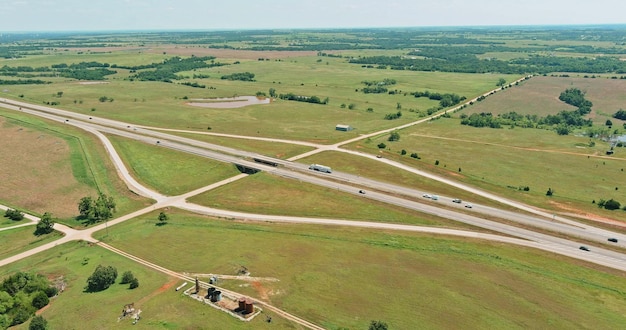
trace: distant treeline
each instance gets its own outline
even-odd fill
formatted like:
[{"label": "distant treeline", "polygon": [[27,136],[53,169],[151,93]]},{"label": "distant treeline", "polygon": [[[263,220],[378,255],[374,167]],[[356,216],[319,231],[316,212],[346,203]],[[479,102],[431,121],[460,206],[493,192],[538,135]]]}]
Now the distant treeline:
[{"label": "distant treeline", "polygon": [[304,96],[296,95],[292,93],[288,93],[286,94],[280,94],[279,97],[280,99],[287,100],[303,102],[318,104],[327,104],[329,101],[328,97],[323,100],[321,99],[317,96]]},{"label": "distant treeline", "polygon": [[235,73],[228,75],[224,75],[220,78],[223,80],[230,80],[249,81],[254,81],[255,74],[253,73],[248,72],[245,72],[241,73]]},{"label": "distant treeline", "polygon": [[24,79],[12,80],[4,80],[0,79],[0,85],[16,85],[35,84],[48,84],[52,82],[48,82],[40,80],[27,79],[23,80]]},{"label": "distant treeline", "polygon": [[151,81],[172,82],[172,80],[177,80],[183,78],[176,75],[176,73],[184,71],[191,71],[196,69],[222,65],[214,63],[210,64],[205,62],[214,60],[216,58],[211,56],[183,58],[176,56],[166,60],[161,63],[154,63],[147,65],[128,67],[123,67],[128,69],[135,70],[149,68],[153,68],[156,70],[148,71],[143,71],[138,73],[131,77],[131,79],[136,79],[142,81]]},{"label": "distant treeline", "polygon": [[409,93],[417,98],[426,97],[432,100],[439,100],[441,108],[449,107],[458,104],[467,98],[464,96],[460,96],[456,94],[452,93],[445,93],[443,94],[434,92],[430,92],[426,90],[427,91],[421,92],[415,92]]},{"label": "distant treeline", "polygon": [[593,58],[556,57],[548,56],[536,56],[508,61],[493,59],[480,59],[472,54],[455,53],[460,49],[455,50],[451,47],[453,54],[438,54],[439,57],[430,57],[426,58],[401,56],[375,56],[350,59],[349,63],[360,64],[367,67],[386,66],[394,70],[433,71],[448,72],[477,73],[492,73],[515,74],[562,72],[601,73],[626,73],[626,61],[622,61],[618,58],[608,56]]}]

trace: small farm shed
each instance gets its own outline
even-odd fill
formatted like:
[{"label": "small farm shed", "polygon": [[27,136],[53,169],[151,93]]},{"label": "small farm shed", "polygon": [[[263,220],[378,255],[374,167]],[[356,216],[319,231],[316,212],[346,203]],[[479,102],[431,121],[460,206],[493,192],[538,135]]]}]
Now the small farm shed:
[{"label": "small farm shed", "polygon": [[337,124],[335,128],[338,131],[351,131],[353,129],[350,125],[338,124]]}]

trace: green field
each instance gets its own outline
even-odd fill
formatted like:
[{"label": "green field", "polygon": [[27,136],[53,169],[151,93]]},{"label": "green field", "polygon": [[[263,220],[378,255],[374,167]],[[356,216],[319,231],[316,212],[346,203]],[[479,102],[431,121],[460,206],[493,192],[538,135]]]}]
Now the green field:
[{"label": "green field", "polygon": [[168,132],[168,133],[179,136],[190,138],[201,141],[246,151],[255,152],[262,155],[280,159],[287,159],[292,157],[309,151],[314,148],[296,144],[264,141],[231,137],[216,136],[207,134],[203,134],[203,132],[194,133]]},{"label": "green field", "polygon": [[342,219],[398,223],[463,228],[468,228],[465,225],[398,207],[366,199],[359,196],[344,193],[302,182],[297,182],[272,175],[263,173],[259,173],[190,198],[190,202],[215,208],[262,214]]},{"label": "green field", "polygon": [[60,233],[56,231],[50,234],[40,236],[36,236],[32,233],[35,231],[35,226],[30,226],[22,227],[8,230],[0,231],[0,260],[20,253],[31,249],[62,237]]},{"label": "green field", "polygon": [[[48,276],[52,281],[61,278],[67,284],[66,289],[55,298],[51,299],[50,305],[41,314],[49,323],[51,329],[72,329],[77,327],[95,329],[125,329],[131,327],[141,329],[189,329],[206,327],[217,329],[263,329],[271,327],[281,329],[293,328],[290,324],[273,315],[273,323],[267,324],[263,315],[249,323],[240,321],[222,312],[186,297],[173,290],[183,282],[142,266],[107,250],[81,242],[72,242],[57,247],[24,260],[0,268],[0,277],[4,277],[19,271],[33,271]],[[98,264],[114,266],[118,271],[118,283],[124,271],[131,271],[139,281],[139,287],[133,290],[128,290],[128,285],[114,284],[105,291],[90,293],[83,292],[87,280]],[[122,308],[128,303],[135,303],[135,307],[141,310],[141,320],[133,327],[130,319],[118,321]],[[28,329],[28,321],[16,329]]]},{"label": "green field", "polygon": [[[416,168],[436,173],[442,176],[465,182],[516,200],[565,213],[595,213],[617,219],[625,219],[622,211],[606,211],[595,206],[592,201],[613,199],[625,201],[623,195],[626,161],[619,152],[612,158],[601,157],[608,146],[598,144],[594,147],[588,147],[589,137],[559,136],[554,132],[536,129],[508,128],[499,129],[477,128],[460,125],[459,119],[443,119],[400,131],[401,139],[396,142],[387,142],[387,136],[352,144],[350,149],[378,153],[377,143],[386,143],[385,156]],[[550,198],[545,196],[549,187],[557,192]],[[333,166],[332,156],[324,159],[326,165]],[[421,159],[409,158],[410,153],[417,153]],[[520,191],[519,187],[530,187],[528,192]],[[407,150],[407,155],[400,156],[401,149]],[[340,165],[336,170],[344,170]]]},{"label": "green field", "polygon": [[[329,329],[349,328],[364,329],[372,318],[386,321],[391,329],[430,328],[534,328],[609,327],[626,322],[623,313],[626,287],[623,273],[599,271],[579,262],[535,250],[481,241],[387,231],[349,228],[243,222],[211,219],[169,209],[170,220],[165,226],[156,226],[156,213],[146,215],[111,228],[105,240],[116,247],[174,270],[192,273],[207,273],[233,275],[244,265],[253,276],[277,278],[278,282],[261,282],[254,285],[243,281],[221,280],[219,285],[268,301],[277,306]],[[168,242],[168,248],[154,254],[164,240]],[[104,232],[97,237],[103,239]]]},{"label": "green field", "polygon": [[109,138],[120,155],[133,176],[148,186],[166,195],[178,195],[225,179],[240,174],[234,165],[213,161],[203,157],[195,156],[165,148],[158,147],[135,141],[111,135]]}]

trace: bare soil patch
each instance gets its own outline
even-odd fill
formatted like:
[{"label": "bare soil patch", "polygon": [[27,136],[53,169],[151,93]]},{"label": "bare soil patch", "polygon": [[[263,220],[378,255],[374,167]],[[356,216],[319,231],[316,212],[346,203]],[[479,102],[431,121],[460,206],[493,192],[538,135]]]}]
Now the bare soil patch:
[{"label": "bare soil patch", "polygon": [[227,98],[203,99],[195,99],[185,104],[196,107],[215,108],[219,109],[234,108],[239,108],[252,105],[265,104],[271,103],[271,98],[259,98],[255,96],[239,96],[241,97]]},{"label": "bare soil patch", "polygon": [[81,85],[90,85],[105,84],[109,84],[109,82],[103,81],[81,81],[77,83]]},{"label": "bare soil patch", "polygon": [[51,212],[56,217],[70,217],[76,214],[76,203],[82,197],[91,193],[91,189],[77,181],[73,175],[70,159],[70,148],[66,141],[50,134],[7,123],[5,118],[0,117],[0,151],[6,157],[0,157],[0,181],[3,185],[3,189],[0,189],[0,200],[7,201],[20,208],[40,213]]}]

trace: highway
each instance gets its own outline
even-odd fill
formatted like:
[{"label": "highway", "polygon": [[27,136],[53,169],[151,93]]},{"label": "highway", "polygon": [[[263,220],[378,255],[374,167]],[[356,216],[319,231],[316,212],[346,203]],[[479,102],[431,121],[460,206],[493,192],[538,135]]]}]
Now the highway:
[{"label": "highway", "polygon": [[[197,213],[220,217],[259,221],[315,224],[416,232],[482,239],[538,249],[619,270],[626,271],[626,254],[590,245],[590,251],[582,251],[578,242],[527,229],[533,227],[571,237],[607,244],[607,237],[617,238],[619,242],[613,245],[624,247],[626,235],[580,223],[553,215],[455,182],[410,168],[387,159],[379,159],[374,156],[338,148],[342,143],[330,146],[306,144],[318,148],[313,151],[337,150],[371,158],[405,170],[437,180],[520,209],[525,212],[513,212],[476,204],[471,210],[451,201],[453,197],[442,196],[436,201],[420,197],[426,192],[335,171],[329,175],[308,170],[308,165],[273,158],[185,138],[122,122],[73,113],[62,110],[0,99],[0,106],[77,127],[96,135],[104,145],[120,176],[131,190],[138,194],[155,200],[155,204],[85,230],[76,230],[57,223],[53,228],[65,234],[62,238],[0,261],[0,266],[8,264],[73,240],[89,241],[157,270],[184,280],[194,280],[186,276],[148,262],[96,240],[91,236],[95,232],[164,207],[171,206]],[[236,164],[264,171],[277,176],[308,183],[405,208],[501,233],[512,237],[461,230],[369,221],[365,220],[360,221],[254,214],[225,210],[220,210],[187,202],[187,198],[246,177],[242,174],[178,196],[166,196],[145,187],[131,176],[113,146],[104,134],[112,134],[159,146],[224,162]],[[255,302],[289,320],[311,329],[322,329],[316,325],[285,312],[263,301]],[[279,166],[269,166],[248,160],[256,157],[276,162]],[[523,228],[496,221],[487,220],[481,217],[499,218],[522,225],[527,228]],[[32,226],[39,220],[35,216],[25,215],[30,221],[18,226]],[[234,291],[230,295],[240,295]],[[1,229],[8,230],[16,227]]]},{"label": "highway", "polygon": [[[275,175],[321,186],[421,212],[526,239],[551,245],[553,251],[572,256],[568,251],[574,251],[573,256],[582,258],[588,261],[588,256],[600,254],[612,262],[625,262],[624,256],[620,253],[593,247],[591,253],[578,250],[581,244],[576,242],[493,221],[482,219],[481,215],[503,219],[521,224],[590,241],[606,244],[609,237],[618,239],[617,245],[625,247],[626,235],[564,219],[556,217],[546,212],[540,211],[512,201],[503,200],[497,196],[453,182],[448,183],[458,187],[539,215],[534,216],[524,213],[512,212],[475,204],[472,209],[462,209],[462,206],[451,202],[452,197],[441,196],[437,202],[420,203],[404,198],[392,196],[397,194],[418,198],[425,192],[335,171],[331,174],[322,174],[308,170],[308,166],[290,161],[273,160],[281,166],[273,167],[246,160],[253,157],[270,158],[265,156],[216,145],[135,126],[127,123],[74,113],[58,109],[5,100],[0,100],[5,107],[43,117],[87,130],[95,134],[99,132],[116,135],[224,162],[237,164],[265,171]],[[378,159],[371,155],[347,151],[375,159],[410,171],[415,170],[386,159]],[[145,191],[141,193],[160,202],[167,198],[153,191]],[[136,192],[141,189],[141,185],[128,175],[130,189]],[[116,163],[122,163],[113,150],[111,145],[107,149]],[[359,194],[357,187],[368,188],[365,194]],[[445,203],[446,208],[436,207],[439,203]],[[106,144],[108,140],[101,135],[100,139]],[[429,177],[429,173],[415,173]],[[600,263],[608,267],[606,260]],[[556,249],[557,245],[566,249]],[[327,145],[320,149],[329,149]],[[461,208],[457,212],[453,208]],[[124,170],[118,167],[118,172]]]}]

